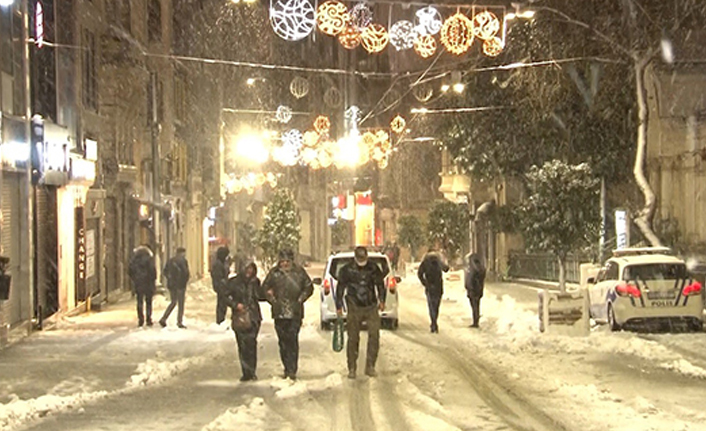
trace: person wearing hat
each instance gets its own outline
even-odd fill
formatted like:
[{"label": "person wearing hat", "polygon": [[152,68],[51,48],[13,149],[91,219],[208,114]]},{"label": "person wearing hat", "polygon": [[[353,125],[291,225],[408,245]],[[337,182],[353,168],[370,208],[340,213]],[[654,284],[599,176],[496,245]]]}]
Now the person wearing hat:
[{"label": "person wearing hat", "polygon": [[360,246],[355,249],[353,262],[349,263],[342,268],[339,276],[335,294],[336,307],[338,315],[342,315],[344,296],[347,309],[347,333],[348,337],[347,352],[348,377],[354,379],[356,375],[359,350],[360,327],[363,322],[367,322],[368,340],[365,374],[371,377],[376,377],[375,366],[379,349],[379,334],[381,321],[379,313],[385,308],[386,290],[384,284],[384,275],[378,266],[368,260],[368,253],[365,247]]},{"label": "person wearing hat", "polygon": [[279,350],[284,369],[284,378],[295,380],[297,375],[298,367],[299,348],[298,337],[304,315],[304,303],[313,293],[313,284],[305,269],[294,263],[294,252],[288,248],[279,252],[277,265],[269,271],[262,285],[262,290],[265,294],[266,299],[272,306],[272,316],[275,322],[275,327],[279,342]]}]

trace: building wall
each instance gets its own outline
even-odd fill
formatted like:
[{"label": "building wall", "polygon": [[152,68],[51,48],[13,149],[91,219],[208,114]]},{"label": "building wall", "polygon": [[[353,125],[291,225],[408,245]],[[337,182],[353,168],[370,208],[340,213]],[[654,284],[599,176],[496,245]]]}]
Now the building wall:
[{"label": "building wall", "polygon": [[650,182],[658,198],[658,217],[676,220],[684,241],[693,245],[706,243],[706,223],[701,215],[706,211],[706,123],[703,116],[706,111],[706,74],[694,68],[684,66],[669,70],[651,69],[647,75],[647,87],[650,119],[648,129],[647,171]]}]

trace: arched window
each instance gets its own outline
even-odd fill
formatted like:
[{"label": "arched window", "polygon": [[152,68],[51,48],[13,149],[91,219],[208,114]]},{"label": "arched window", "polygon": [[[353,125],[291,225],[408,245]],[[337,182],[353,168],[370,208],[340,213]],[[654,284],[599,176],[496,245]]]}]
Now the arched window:
[{"label": "arched window", "polygon": [[162,37],[161,5],[159,0],[150,0],[148,7],[148,19],[147,23],[148,27],[148,38],[150,42],[157,42],[161,41]]}]

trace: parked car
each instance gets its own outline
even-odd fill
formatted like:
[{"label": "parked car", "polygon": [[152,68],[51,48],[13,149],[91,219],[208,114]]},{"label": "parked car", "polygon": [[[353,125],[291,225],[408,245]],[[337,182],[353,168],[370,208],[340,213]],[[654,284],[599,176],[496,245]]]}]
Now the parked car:
[{"label": "parked car", "polygon": [[668,325],[701,331],[703,327],[703,287],[699,282],[691,278],[683,260],[671,254],[671,250],[663,247],[656,248],[638,248],[617,250],[595,277],[588,278],[588,289],[590,304],[590,314],[596,321],[608,324],[613,331],[619,330],[625,326],[636,326],[647,327]]},{"label": "parked car", "polygon": [[[314,278],[313,283],[319,286],[320,296],[320,323],[321,329],[329,329],[331,325],[337,318],[335,300],[334,296],[339,273],[344,266],[354,262],[354,252],[339,252],[330,256],[325,267],[323,278]],[[387,295],[384,309],[381,313],[381,323],[383,328],[396,329],[399,323],[398,308],[398,295],[397,286],[402,278],[392,275],[390,263],[386,255],[379,252],[369,252],[368,260],[378,266],[384,275],[384,283],[387,290]],[[343,318],[347,317],[344,304]]]}]

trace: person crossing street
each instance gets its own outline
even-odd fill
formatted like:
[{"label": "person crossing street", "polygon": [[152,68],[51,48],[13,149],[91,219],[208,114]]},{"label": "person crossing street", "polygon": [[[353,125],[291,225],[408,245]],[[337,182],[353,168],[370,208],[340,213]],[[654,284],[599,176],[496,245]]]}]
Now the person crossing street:
[{"label": "person crossing street", "polygon": [[188,262],[185,256],[187,250],[181,247],[176,250],[176,255],[170,259],[165,266],[163,272],[167,280],[167,286],[170,293],[170,303],[159,322],[162,327],[167,327],[167,320],[174,309],[178,304],[177,319],[177,326],[182,329],[187,329],[183,322],[185,302],[185,295],[187,286],[190,276]]},{"label": "person crossing street", "polygon": [[336,288],[335,295],[337,313],[340,317],[343,311],[344,301],[347,308],[347,333],[348,337],[347,352],[348,377],[352,379],[356,378],[359,349],[360,329],[363,322],[367,322],[368,338],[365,374],[371,377],[378,376],[375,367],[379,350],[380,330],[381,320],[379,312],[385,309],[386,291],[384,284],[384,276],[380,268],[368,259],[367,248],[359,246],[354,251],[354,261],[344,266],[341,270]]}]

